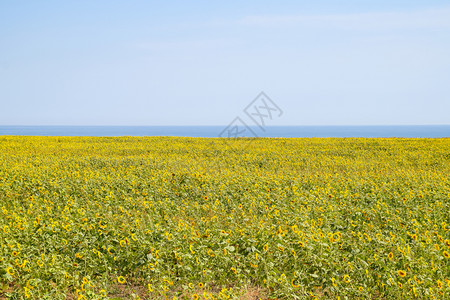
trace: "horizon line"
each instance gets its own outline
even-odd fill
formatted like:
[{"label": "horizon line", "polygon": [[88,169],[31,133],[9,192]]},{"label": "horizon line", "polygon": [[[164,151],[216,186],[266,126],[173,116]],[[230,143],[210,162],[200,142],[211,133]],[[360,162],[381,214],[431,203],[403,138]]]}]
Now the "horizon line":
[{"label": "horizon line", "polygon": [[[231,124],[213,125],[110,125],[98,125],[84,124],[82,125],[78,124],[74,125],[64,124],[43,124],[35,125],[0,124],[0,127],[37,127],[41,126],[50,127],[222,127],[226,127]],[[362,127],[385,126],[450,126],[450,122],[449,124],[315,124],[293,125],[267,125],[263,127],[345,127]],[[248,125],[248,127],[259,127],[256,125]]]}]

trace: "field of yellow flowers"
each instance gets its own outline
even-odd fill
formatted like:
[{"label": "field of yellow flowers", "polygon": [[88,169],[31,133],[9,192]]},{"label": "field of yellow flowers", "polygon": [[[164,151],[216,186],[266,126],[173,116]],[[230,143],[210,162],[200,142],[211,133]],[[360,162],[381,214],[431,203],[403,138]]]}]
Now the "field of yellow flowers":
[{"label": "field of yellow flowers", "polygon": [[31,299],[310,299],[380,298],[385,299],[424,298],[450,299],[450,139],[333,139],[313,138],[291,139],[219,139],[163,137],[25,137],[3,136],[0,140],[0,298]]}]

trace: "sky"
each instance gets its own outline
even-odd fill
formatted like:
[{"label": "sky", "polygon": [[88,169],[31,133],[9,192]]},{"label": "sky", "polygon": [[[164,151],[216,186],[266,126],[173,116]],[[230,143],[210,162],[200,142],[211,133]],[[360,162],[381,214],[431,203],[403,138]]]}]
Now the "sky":
[{"label": "sky", "polygon": [[0,1],[0,125],[226,125],[236,117],[245,118],[244,110],[262,90],[283,111],[282,115],[267,121],[269,125],[415,125],[450,124],[450,5],[448,1],[386,0],[246,1],[44,1]]}]

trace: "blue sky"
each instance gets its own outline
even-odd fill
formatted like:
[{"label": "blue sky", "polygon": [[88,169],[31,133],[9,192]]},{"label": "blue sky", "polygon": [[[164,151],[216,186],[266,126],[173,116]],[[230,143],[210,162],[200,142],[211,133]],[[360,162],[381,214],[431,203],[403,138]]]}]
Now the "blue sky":
[{"label": "blue sky", "polygon": [[274,119],[270,125],[369,125],[450,124],[450,3],[446,1],[338,1],[334,0],[320,1],[108,1],[1,1],[0,6],[0,125],[226,125],[237,116],[243,116],[243,110],[262,90],[285,112],[280,118]]}]

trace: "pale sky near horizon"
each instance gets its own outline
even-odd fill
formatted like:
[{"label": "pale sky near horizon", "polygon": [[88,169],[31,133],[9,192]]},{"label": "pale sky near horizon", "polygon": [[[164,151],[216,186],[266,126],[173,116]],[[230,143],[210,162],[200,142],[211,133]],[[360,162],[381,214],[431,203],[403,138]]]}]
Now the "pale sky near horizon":
[{"label": "pale sky near horizon", "polygon": [[1,1],[0,6],[0,125],[226,125],[237,116],[244,117],[243,109],[263,90],[283,111],[283,115],[267,125],[407,125],[450,124],[450,3],[446,1],[363,1],[359,0],[277,1],[74,1]]}]

